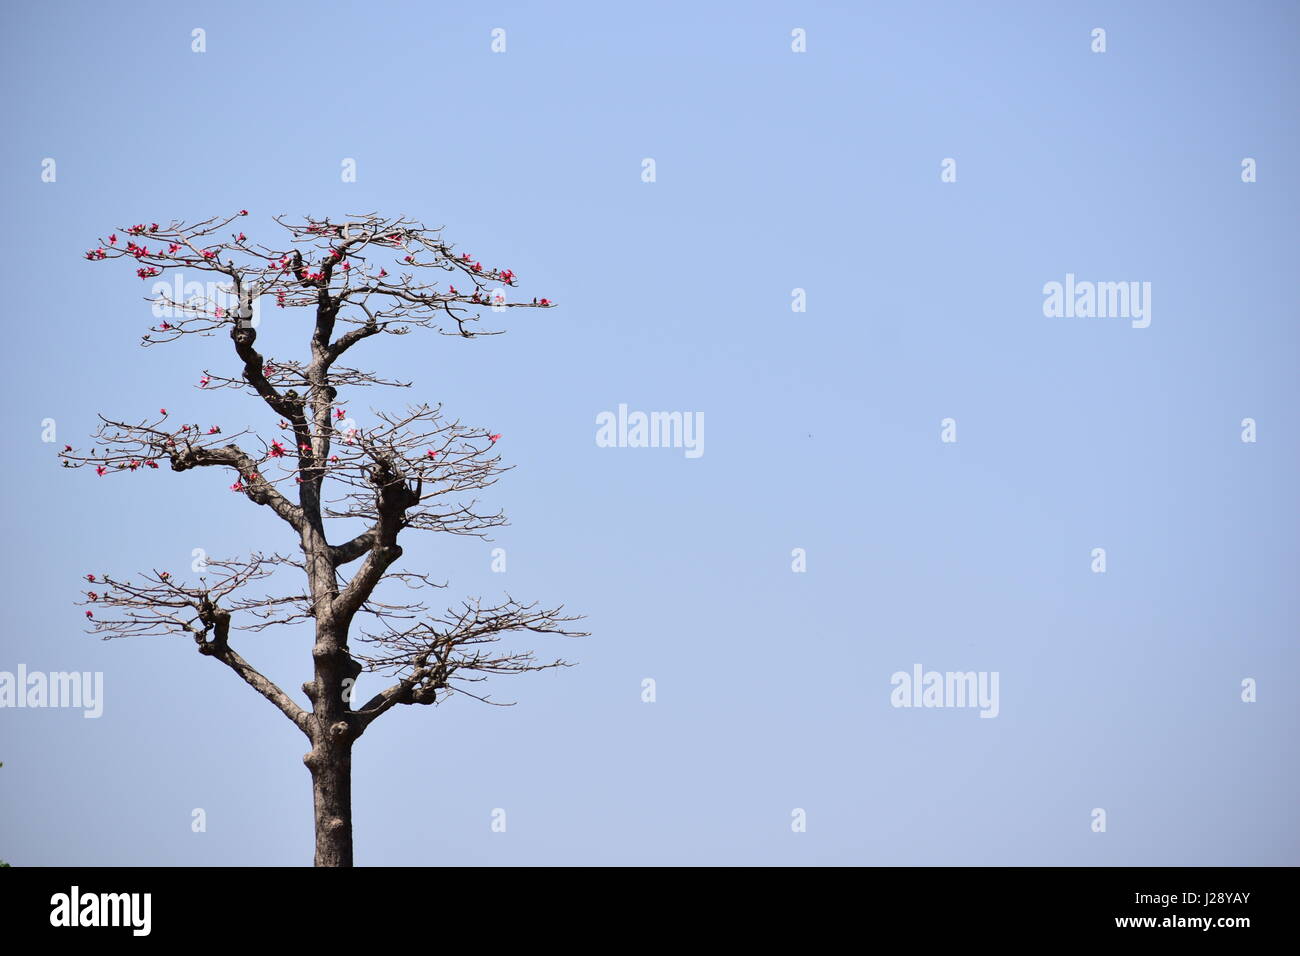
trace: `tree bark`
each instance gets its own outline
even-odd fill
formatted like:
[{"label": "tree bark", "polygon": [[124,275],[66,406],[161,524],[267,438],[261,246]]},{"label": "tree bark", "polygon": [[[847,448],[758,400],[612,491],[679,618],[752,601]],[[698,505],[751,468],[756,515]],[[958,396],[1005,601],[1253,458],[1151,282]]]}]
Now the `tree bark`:
[{"label": "tree bark", "polygon": [[352,747],[358,736],[355,717],[350,706],[351,686],[361,669],[348,652],[343,628],[324,607],[317,615],[317,637],[313,652],[316,676],[303,688],[313,705],[310,737],[314,746],[303,759],[312,775],[316,849],[314,862],[316,866],[349,867],[353,866],[353,840],[351,790]]},{"label": "tree bark", "polygon": [[351,867],[353,863],[353,846],[351,788],[351,762],[352,740],[345,739],[323,743],[314,748],[307,761],[312,777],[315,826],[315,850],[314,865],[318,867]]}]

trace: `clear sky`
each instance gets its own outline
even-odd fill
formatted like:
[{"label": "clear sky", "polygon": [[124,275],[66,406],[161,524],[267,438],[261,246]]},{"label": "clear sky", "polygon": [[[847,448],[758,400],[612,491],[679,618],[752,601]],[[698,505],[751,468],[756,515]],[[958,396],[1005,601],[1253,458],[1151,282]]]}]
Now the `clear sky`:
[{"label": "clear sky", "polygon": [[[248,212],[249,236],[280,239],[271,217],[378,211],[445,225],[447,239],[519,274],[521,294],[553,297],[561,308],[507,314],[509,334],[470,341],[427,335],[377,342],[357,364],[416,382],[410,397],[497,432],[509,472],[489,497],[513,519],[492,543],[408,536],[403,565],[450,580],[447,596],[540,598],[587,614],[590,639],[521,638],[581,666],[494,683],[509,709],[462,699],[389,713],[357,743],[354,791],[357,864],[1298,864],[1297,349],[1295,279],[1299,97],[1296,3],[177,4],[14,4],[5,13],[0,171],[8,229],[0,233],[6,320],[0,387],[9,424],[0,670],[103,672],[104,715],[91,721],[74,709],[0,709],[0,857],[16,864],[307,864],[312,857],[310,786],[298,730],[186,638],[101,642],[82,634],[81,575],[165,567],[185,576],[195,547],[215,556],[295,546],[280,521],[227,490],[227,474],[158,472],[105,479],[57,468],[56,448],[85,442],[98,412],[139,418],[164,405],[184,420],[275,429],[255,400],[195,390],[200,371],[236,369],[221,337],[141,351],[137,338],[154,321],[130,266],[82,259],[99,237],[130,223]],[[705,452],[596,446],[596,416],[618,407],[703,413]],[[891,707],[891,674],[922,668],[999,674],[999,712]],[[1081,280],[1151,282],[1151,322],[1043,315],[1045,283]],[[294,693],[309,674],[309,633],[269,631],[234,646]],[[302,314],[277,313],[262,334],[283,358],[305,337]],[[357,417],[406,395],[344,394]],[[491,572],[491,547],[507,549],[507,573]],[[507,832],[491,832],[493,809],[507,810]]]}]

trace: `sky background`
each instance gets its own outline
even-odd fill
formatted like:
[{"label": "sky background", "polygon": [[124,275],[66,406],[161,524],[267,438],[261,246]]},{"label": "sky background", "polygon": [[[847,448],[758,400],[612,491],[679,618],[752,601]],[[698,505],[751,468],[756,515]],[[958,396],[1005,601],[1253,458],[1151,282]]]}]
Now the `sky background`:
[{"label": "sky background", "polygon": [[[281,521],[230,491],[224,471],[96,476],[57,467],[62,443],[84,446],[99,412],[137,419],[164,405],[182,420],[274,431],[274,417],[256,400],[195,389],[201,370],[236,370],[222,337],[139,349],[152,317],[130,263],[84,261],[98,238],[132,223],[248,212],[249,237],[278,244],[273,215],[401,214],[446,227],[446,237],[561,307],[506,314],[507,335],[469,341],[428,334],[371,342],[357,365],[416,382],[409,397],[498,432],[508,473],[487,498],[513,521],[490,542],[407,534],[402,566],[450,580],[445,596],[538,598],[586,614],[589,639],[517,638],[580,666],[491,684],[504,709],[460,697],[436,708],[400,707],[370,728],[354,752],[357,864],[952,864],[1211,865],[1300,863],[1297,757],[1298,467],[1296,253],[1300,6],[1294,3],[1024,3],[293,4],[31,4],[9,7],[0,63],[6,336],[0,388],[12,434],[1,480],[6,507],[0,670],[103,671],[105,712],[0,709],[0,857],[16,865],[304,865],[312,858],[307,742],[277,711],[185,638],[98,641],[82,633],[81,575],[163,568],[187,579],[193,548],[217,557],[296,545]],[[891,674],[924,668],[1000,672],[1000,713],[890,707]],[[1152,323],[1043,316],[1043,285],[1071,272],[1082,279],[1152,283]],[[595,415],[618,407],[703,412],[705,453],[596,446]],[[269,630],[231,643],[294,696],[310,669],[308,631]],[[303,312],[265,310],[260,347],[287,359],[306,337]],[[358,421],[409,396],[370,390],[342,394]],[[491,573],[491,548],[507,549],[508,573]],[[1242,418],[1258,421],[1258,443],[1240,441]],[[1241,182],[1242,158],[1258,160],[1258,182]],[[791,549],[807,549],[807,573],[791,572]],[[1107,52],[1090,52],[1092,28],[1107,30]],[[944,158],[957,159],[957,183],[939,181]],[[492,809],[508,811],[507,833],[490,831]],[[1107,549],[1107,573],[1091,573],[1094,547]],[[192,28],[206,29],[207,53],[191,52]],[[807,30],[807,53],[790,51],[793,28]],[[1258,680],[1258,702],[1240,700],[1245,677]],[[946,417],[957,420],[957,443],[939,441]],[[807,833],[791,832],[792,809],[807,811]],[[41,182],[43,158],[57,160],[57,182]],[[490,51],[494,27],[506,29],[507,52]],[[807,290],[807,312],[791,311],[792,289]],[[1090,830],[1095,807],[1107,810],[1107,833]],[[339,181],[346,157],[357,160],[357,182]],[[192,809],[206,810],[207,832],[191,832]]]}]

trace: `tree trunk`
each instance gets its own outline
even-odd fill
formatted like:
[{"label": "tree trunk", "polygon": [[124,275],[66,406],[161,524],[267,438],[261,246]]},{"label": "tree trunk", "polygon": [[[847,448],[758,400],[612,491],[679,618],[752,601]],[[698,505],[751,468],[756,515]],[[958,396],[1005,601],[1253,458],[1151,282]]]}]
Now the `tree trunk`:
[{"label": "tree trunk", "polygon": [[[348,653],[347,637],[352,615],[336,616],[335,603],[338,599],[337,577],[319,520],[309,522],[303,530],[303,548],[313,600],[316,638],[313,648],[314,678],[302,687],[313,706],[310,737],[314,746],[304,759],[312,775],[316,848],[314,862],[317,867],[352,867],[353,861],[351,786],[352,748],[358,734],[351,710],[351,687],[362,668]],[[302,485],[304,509],[319,515],[318,488],[309,482]],[[329,405],[325,405],[322,414],[324,427],[329,427]]]},{"label": "tree trunk", "polygon": [[315,852],[314,865],[318,867],[351,867],[353,863],[353,845],[351,791],[351,753],[352,741],[344,739],[318,745],[308,756],[308,765],[312,775],[315,827]]},{"label": "tree trunk", "polygon": [[313,704],[312,731],[310,735],[314,746],[304,759],[312,776],[316,845],[315,866],[353,866],[353,848],[351,786],[352,747],[357,737],[351,717],[350,682],[360,673],[360,667],[349,655],[339,626],[324,614],[317,620],[317,642],[313,649],[315,679],[303,687]]}]

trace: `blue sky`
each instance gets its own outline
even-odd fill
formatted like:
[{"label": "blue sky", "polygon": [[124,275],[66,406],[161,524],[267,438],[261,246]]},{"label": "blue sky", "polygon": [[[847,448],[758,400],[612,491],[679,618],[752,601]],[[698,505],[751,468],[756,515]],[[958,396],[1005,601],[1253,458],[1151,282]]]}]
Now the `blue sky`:
[{"label": "blue sky", "polygon": [[[1298,96],[1295,4],[1174,3],[478,5],[375,3],[352,6],[35,4],[9,12],[0,168],[11,229],[0,235],[9,322],[0,386],[12,425],[0,669],[103,671],[104,716],[86,721],[77,710],[0,709],[0,856],[16,864],[303,864],[311,858],[310,791],[301,738],[282,716],[184,638],[99,642],[82,634],[77,585],[86,571],[185,570],[194,547],[215,555],[294,546],[278,521],[226,490],[226,475],[158,472],[113,481],[57,468],[56,447],[84,443],[98,412],[140,417],[163,405],[187,419],[274,430],[256,402],[193,388],[201,370],[235,368],[221,338],[141,351],[137,337],[153,321],[131,268],[81,258],[100,236],[130,223],[250,211],[249,236],[279,239],[270,217],[378,211],[444,225],[452,242],[519,273],[521,294],[553,297],[560,309],[507,314],[509,335],[466,341],[429,335],[376,343],[359,364],[416,382],[411,397],[498,432],[509,473],[490,496],[513,520],[492,542],[408,538],[403,564],[450,580],[448,595],[537,597],[588,614],[589,639],[521,638],[581,666],[494,684],[505,709],[466,700],[390,713],[357,743],[354,790],[357,864],[711,863],[1208,865],[1297,863],[1297,403],[1294,275]],[[706,453],[596,446],[596,415],[619,407],[704,413]],[[924,668],[1000,674],[1000,713],[890,707],[891,674]],[[1152,283],[1152,321],[1044,317],[1042,288],[1066,277]],[[288,689],[308,677],[308,633],[247,635],[235,648]],[[287,358],[306,334],[281,313],[260,340]],[[350,400],[353,413],[407,398],[369,393]],[[508,573],[491,572],[491,548],[507,549]],[[508,811],[507,833],[490,831],[492,809]],[[807,572],[791,572],[791,549],[806,548]],[[807,30],[807,53],[790,51],[792,29]],[[207,833],[190,832],[193,808],[206,810]],[[1107,549],[1107,573],[1090,570],[1095,547]],[[1242,679],[1258,681],[1258,701],[1241,701]],[[1258,181],[1241,182],[1244,157],[1257,160]],[[957,421],[957,442],[940,441],[942,419]],[[1258,441],[1240,441],[1244,417],[1257,421]],[[45,418],[57,422],[57,445],[40,441]],[[357,182],[340,181],[343,159],[357,160]],[[1107,810],[1107,832],[1091,831],[1092,809]],[[656,680],[657,702],[641,702],[642,679]],[[807,832],[791,832],[792,809],[806,810]]]}]

